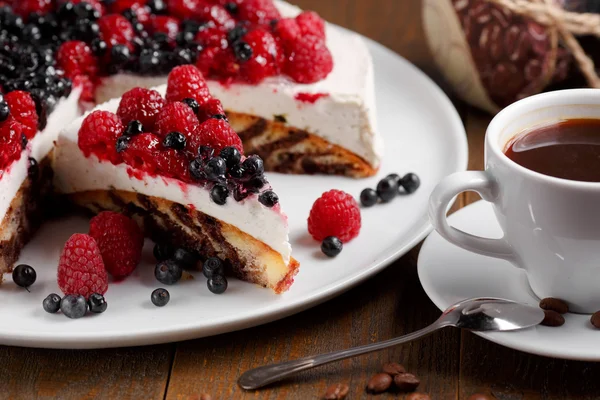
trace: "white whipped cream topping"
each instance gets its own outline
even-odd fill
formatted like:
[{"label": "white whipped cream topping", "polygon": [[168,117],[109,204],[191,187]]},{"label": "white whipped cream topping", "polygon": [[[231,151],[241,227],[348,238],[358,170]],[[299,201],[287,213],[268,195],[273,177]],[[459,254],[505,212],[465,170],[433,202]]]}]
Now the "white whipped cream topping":
[{"label": "white whipped cream topping", "polygon": [[[129,175],[127,164],[114,165],[109,162],[99,160],[96,156],[85,157],[78,145],[78,133],[84,117],[80,117],[69,125],[59,136],[54,158],[55,188],[64,193],[71,193],[94,190],[107,190],[113,188],[117,190],[136,192],[165,199],[185,205],[191,205],[199,211],[232,225],[244,232],[263,242],[282,255],[284,262],[288,265],[291,255],[291,247],[289,243],[287,219],[280,211],[263,206],[258,200],[257,196],[251,196],[240,202],[236,202],[231,196],[223,207],[210,200],[210,192],[203,187],[191,184],[184,184],[172,178],[146,176],[141,180]],[[114,99],[95,107],[98,109],[116,112],[121,99]],[[156,88],[163,96],[166,90],[166,86]]]},{"label": "white whipped cream topping", "polygon": [[69,97],[60,99],[55,108],[48,118],[46,127],[42,131],[37,133],[22,153],[20,159],[14,162],[9,168],[0,178],[0,220],[1,222],[8,210],[12,201],[28,175],[29,162],[27,158],[31,157],[39,161],[46,157],[53,147],[59,133],[67,123],[72,121],[80,115],[80,109],[78,104],[78,100],[81,92],[81,88],[74,88]]},{"label": "white whipped cream topping", "polygon": [[[238,83],[223,85],[217,81],[209,80],[208,84],[212,95],[221,100],[226,110],[254,115],[270,120],[276,115],[283,115],[289,125],[317,135],[332,143],[347,149],[360,156],[374,167],[378,168],[383,152],[383,142],[377,131],[374,85],[374,73],[372,59],[365,43],[359,35],[341,30],[328,24],[326,30],[327,44],[333,56],[334,68],[327,78],[314,84],[298,84],[284,77],[269,78],[257,85]],[[167,76],[146,77],[129,74],[119,74],[104,79],[96,94],[100,102],[121,96],[124,92],[134,87],[150,87],[166,83]],[[282,1],[275,1],[283,17],[293,17],[302,11],[298,8]],[[295,96],[299,93],[307,93],[311,94],[324,93],[329,95],[321,98],[313,104],[296,100]]]}]

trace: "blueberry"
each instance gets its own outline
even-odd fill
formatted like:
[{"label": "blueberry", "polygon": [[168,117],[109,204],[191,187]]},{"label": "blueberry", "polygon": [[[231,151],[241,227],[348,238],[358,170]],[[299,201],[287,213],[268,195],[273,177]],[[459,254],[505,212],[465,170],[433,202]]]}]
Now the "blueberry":
[{"label": "blueberry", "polygon": [[220,157],[225,160],[227,168],[231,168],[234,166],[239,165],[239,164],[241,160],[241,154],[237,148],[233,147],[226,147],[222,149],[220,153]]},{"label": "blueberry", "polygon": [[230,44],[233,44],[241,40],[248,32],[247,28],[243,25],[242,24],[238,24],[232,29],[227,33],[227,37]]},{"label": "blueberry", "polygon": [[233,51],[236,58],[239,62],[244,62],[248,61],[252,57],[253,53],[252,47],[246,42],[240,40],[233,44]]},{"label": "blueberry", "polygon": [[177,34],[176,39],[176,43],[180,46],[186,46],[193,42],[195,38],[195,36],[193,32],[187,31],[182,31]]},{"label": "blueberry", "polygon": [[129,59],[130,55],[130,51],[128,47],[124,45],[120,44],[115,44],[111,50],[111,60],[114,65],[120,66],[126,63]]},{"label": "blueberry", "polygon": [[207,286],[210,291],[215,294],[220,294],[224,293],[227,289],[228,285],[227,279],[222,275],[213,275],[207,282]]},{"label": "blueberry", "polygon": [[102,56],[107,53],[108,47],[107,43],[99,38],[97,38],[91,41],[91,48],[94,54],[98,56]]},{"label": "blueberry", "polygon": [[21,134],[21,145],[22,149],[25,149],[27,147],[28,141],[28,140],[25,134]]},{"label": "blueberry", "polygon": [[262,188],[268,183],[264,177],[265,176],[260,175],[252,178],[248,180],[244,183],[244,186],[246,190],[252,193],[259,193]]},{"label": "blueberry", "polygon": [[184,269],[192,269],[196,267],[197,262],[197,258],[195,254],[182,248],[177,248],[174,252],[173,256],[173,260]]},{"label": "blueberry", "polygon": [[166,289],[162,288],[157,288],[159,289],[154,290],[151,295],[151,300],[154,305],[158,307],[162,307],[164,306],[168,303],[170,299],[170,295],[168,291]]},{"label": "blueberry", "polygon": [[144,129],[142,123],[138,120],[131,120],[127,125],[127,126],[124,132],[124,135],[129,136],[134,136],[143,133]]},{"label": "blueberry", "polygon": [[88,300],[88,304],[89,310],[93,313],[102,313],[106,310],[108,305],[103,295],[97,293],[93,293],[89,298]]},{"label": "blueberry", "polygon": [[158,263],[155,268],[155,275],[156,279],[160,282],[168,285],[172,285],[178,282],[181,278],[183,270],[179,264],[172,260],[166,260]]},{"label": "blueberry", "polygon": [[144,49],[141,53],[139,59],[139,66],[141,74],[151,74],[156,72],[159,67],[161,63],[161,53],[155,50],[148,49]]},{"label": "blueberry", "polygon": [[224,159],[220,157],[214,157],[208,161],[204,167],[204,172],[208,180],[213,181],[218,181],[222,180],[226,172],[227,167]]},{"label": "blueberry", "polygon": [[279,199],[276,193],[271,190],[267,190],[259,195],[258,199],[260,203],[270,208],[276,205],[279,201]]},{"label": "blueberry", "polygon": [[329,257],[335,257],[340,254],[343,248],[343,244],[340,239],[334,236],[329,236],[323,240],[321,245],[321,249],[324,254]]},{"label": "blueberry", "polygon": [[232,15],[236,15],[238,12],[239,11],[237,3],[236,3],[232,1],[231,2],[227,2],[224,6],[225,9]]},{"label": "blueberry", "polygon": [[244,175],[250,177],[261,175],[264,173],[264,165],[262,160],[259,156],[255,155],[251,155],[244,161],[242,165],[244,169]]},{"label": "blueberry", "polygon": [[80,318],[85,316],[87,309],[87,305],[86,301],[84,297],[80,295],[67,295],[62,299],[60,304],[60,308],[63,314],[69,318],[74,319]]},{"label": "blueberry", "polygon": [[29,157],[28,161],[29,161],[28,173],[28,177],[32,180],[36,181],[39,175],[39,166],[37,162],[34,158]]},{"label": "blueberry", "polygon": [[228,119],[226,115],[222,114],[214,114],[216,115],[212,115],[211,118],[221,120],[228,121]]},{"label": "blueberry", "polygon": [[203,273],[206,278],[211,278],[216,275],[224,275],[224,269],[222,261],[216,257],[209,257],[203,264]]},{"label": "blueberry", "polygon": [[3,100],[0,104],[0,122],[2,122],[6,120],[9,116],[10,114],[10,110],[8,104],[4,101]]},{"label": "blueberry", "polygon": [[18,286],[27,288],[32,285],[36,281],[37,275],[35,270],[30,266],[25,264],[21,264],[14,268],[12,275],[13,280]]},{"label": "blueberry", "polygon": [[163,141],[163,146],[167,148],[171,148],[175,150],[183,150],[186,145],[186,138],[182,133],[178,132],[171,132],[166,135]]},{"label": "blueberry", "polygon": [[204,171],[204,165],[203,161],[201,157],[197,157],[197,158],[191,161],[189,165],[189,168],[190,174],[194,179],[198,180],[202,180],[206,179],[206,177]]},{"label": "blueberry", "polygon": [[380,199],[384,202],[388,202],[395,198],[398,193],[398,189],[399,187],[398,182],[394,179],[389,177],[385,177],[379,182],[377,186],[377,193]]},{"label": "blueberry", "polygon": [[376,191],[370,188],[366,188],[361,192],[360,197],[361,204],[365,207],[370,207],[376,204],[378,200],[378,195]]},{"label": "blueberry", "polygon": [[229,196],[229,192],[228,188],[224,185],[216,183],[213,187],[210,192],[211,198],[215,203],[219,205],[223,205],[226,204],[228,196]]},{"label": "blueberry", "polygon": [[122,152],[128,148],[131,137],[129,136],[121,136],[117,138],[116,145],[116,149],[117,153],[121,153]]},{"label": "blueberry", "polygon": [[172,258],[172,257],[174,253],[174,249],[168,244],[162,243],[156,243],[153,249],[153,254],[157,261],[163,261]]},{"label": "blueberry", "polygon": [[186,98],[182,100],[182,104],[183,103],[187,105],[192,109],[195,114],[198,114],[198,112],[200,108],[199,104],[195,99],[191,98]]},{"label": "blueberry", "polygon": [[171,55],[173,64],[176,65],[183,65],[190,64],[194,62],[196,58],[196,54],[190,49],[186,48],[176,48]]},{"label": "blueberry", "polygon": [[386,178],[389,178],[394,180],[399,183],[401,178],[397,173],[393,173],[389,174]]},{"label": "blueberry", "polygon": [[58,294],[52,293],[47,296],[43,301],[43,308],[46,312],[51,313],[55,313],[59,311],[60,310],[61,298]]},{"label": "blueberry", "polygon": [[416,174],[412,173],[408,173],[400,180],[400,184],[404,189],[406,193],[410,194],[415,192],[420,186],[420,179]]},{"label": "blueberry", "polygon": [[167,6],[164,0],[147,0],[147,5],[150,9],[153,14],[159,14],[163,13],[167,10]]}]

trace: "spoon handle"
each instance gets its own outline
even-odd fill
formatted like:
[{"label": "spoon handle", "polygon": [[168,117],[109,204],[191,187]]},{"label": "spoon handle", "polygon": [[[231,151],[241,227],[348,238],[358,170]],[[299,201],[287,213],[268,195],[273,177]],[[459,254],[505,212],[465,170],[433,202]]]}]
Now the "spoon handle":
[{"label": "spoon handle", "polygon": [[280,363],[263,366],[247,371],[239,378],[238,383],[240,387],[247,390],[260,388],[269,384],[283,379],[302,371],[310,369],[314,367],[379,350],[405,343],[424,337],[448,325],[437,321],[432,324],[420,330],[397,338],[344,350],[336,351],[324,354],[297,359]]}]

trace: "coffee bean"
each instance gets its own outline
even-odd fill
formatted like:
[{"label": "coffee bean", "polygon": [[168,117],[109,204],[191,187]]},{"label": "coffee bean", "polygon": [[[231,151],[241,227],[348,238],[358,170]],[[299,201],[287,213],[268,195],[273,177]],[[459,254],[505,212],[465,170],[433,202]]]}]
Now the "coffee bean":
[{"label": "coffee bean", "polygon": [[323,398],[325,400],[340,400],[345,399],[349,391],[349,386],[345,384],[336,383],[338,384],[333,384],[329,386]]},{"label": "coffee bean", "polygon": [[401,391],[406,392],[411,392],[415,390],[420,385],[420,381],[415,375],[408,373],[402,373],[394,376],[394,383],[397,388]]},{"label": "coffee bean", "polygon": [[396,363],[388,363],[382,366],[382,372],[386,373],[392,376],[392,377],[398,374],[406,372],[405,368],[400,364]]},{"label": "coffee bean", "polygon": [[545,316],[542,322],[541,321],[541,325],[552,327],[556,327],[561,326],[565,323],[565,319],[562,315],[555,311],[549,310],[544,310]]},{"label": "coffee bean", "polygon": [[367,385],[367,392],[375,394],[382,393],[388,390],[392,383],[392,378],[389,374],[385,373],[378,373],[372,377],[369,381]]},{"label": "coffee bean", "polygon": [[412,393],[405,397],[405,400],[431,400],[431,398],[428,394],[424,393],[420,393],[414,392],[416,393]]},{"label": "coffee bean", "polygon": [[600,329],[600,311],[596,311],[591,317],[591,322],[593,326]]},{"label": "coffee bean", "polygon": [[494,400],[494,398],[485,394],[477,393],[470,395],[467,400]]},{"label": "coffee bean", "polygon": [[557,312],[561,314],[566,314],[569,310],[568,304],[564,301],[559,299],[553,298],[546,298],[541,300],[539,304],[540,308]]}]

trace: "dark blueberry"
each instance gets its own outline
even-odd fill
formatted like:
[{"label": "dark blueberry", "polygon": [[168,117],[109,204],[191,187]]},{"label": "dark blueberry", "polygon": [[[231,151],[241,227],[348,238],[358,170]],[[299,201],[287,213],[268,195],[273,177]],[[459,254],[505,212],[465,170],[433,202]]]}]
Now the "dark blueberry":
[{"label": "dark blueberry", "polygon": [[273,19],[269,21],[269,24],[272,29],[274,29],[277,25],[279,21],[279,19]]},{"label": "dark blueberry", "polygon": [[43,301],[43,308],[46,312],[51,313],[55,313],[59,311],[60,310],[61,298],[58,294],[52,293],[47,296]]},{"label": "dark blueberry", "polygon": [[224,6],[224,7],[230,14],[235,15],[237,14],[239,10],[238,7],[237,3],[233,2],[227,2]]},{"label": "dark blueberry", "polygon": [[190,31],[182,31],[177,34],[176,39],[176,43],[180,46],[186,46],[194,41],[195,37],[194,33]]},{"label": "dark blueberry", "polygon": [[172,246],[168,244],[162,243],[163,244],[157,243],[156,243],[153,249],[153,254],[157,261],[163,261],[172,258],[174,253],[174,250]]},{"label": "dark blueberry", "polygon": [[390,174],[385,178],[389,178],[394,180],[398,182],[399,183],[401,178],[398,174],[394,173]]},{"label": "dark blueberry", "polygon": [[37,162],[34,158],[29,157],[28,162],[29,160],[28,174],[29,178],[34,181],[38,179],[39,173],[39,166]]},{"label": "dark blueberry", "polygon": [[0,122],[2,122],[6,120],[9,116],[10,114],[10,109],[8,105],[5,101],[1,101],[3,102],[0,102]]},{"label": "dark blueberry", "polygon": [[35,270],[30,266],[25,264],[21,264],[14,268],[12,275],[13,280],[18,286],[27,288],[32,285],[36,281],[37,275]]},{"label": "dark blueberry", "polygon": [[360,197],[361,204],[365,207],[370,207],[376,204],[378,200],[378,195],[376,191],[370,188],[366,188],[361,192]]},{"label": "dark blueberry", "polygon": [[181,278],[183,272],[182,268],[179,264],[172,260],[166,260],[158,263],[155,268],[155,276],[158,281],[164,284],[172,285],[178,282]]},{"label": "dark blueberry", "polygon": [[219,205],[223,205],[226,204],[227,199],[229,195],[229,191],[227,187],[225,185],[219,184],[215,184],[211,190],[210,194],[212,199],[215,203]]},{"label": "dark blueberry", "polygon": [[235,200],[235,201],[239,202],[242,201],[248,197],[251,193],[243,188],[243,187],[239,185],[233,189],[233,196]]},{"label": "dark blueberry", "polygon": [[21,145],[22,149],[25,149],[27,147],[28,141],[28,140],[25,134],[21,134]]},{"label": "dark blueberry", "polygon": [[186,138],[182,133],[178,132],[171,132],[167,134],[163,140],[163,147],[170,148],[176,150],[183,150],[186,145]]},{"label": "dark blueberry", "polygon": [[245,176],[252,177],[258,176],[264,174],[264,165],[262,159],[257,155],[251,155],[244,161],[242,165],[245,171]]},{"label": "dark blueberry", "polygon": [[266,179],[261,175],[260,175],[250,179],[245,182],[244,186],[249,192],[254,193],[259,193],[260,191],[267,183]]},{"label": "dark blueberry", "polygon": [[127,136],[119,136],[116,142],[116,149],[117,153],[120,153],[127,149],[131,140],[131,137]]},{"label": "dark blueberry", "polygon": [[191,98],[186,98],[182,100],[182,104],[183,103],[187,105],[192,109],[195,114],[197,114],[200,108],[199,104],[198,103],[195,99]]},{"label": "dark blueberry", "polygon": [[239,165],[233,165],[229,170],[229,176],[234,179],[240,179],[244,176],[245,172],[245,171],[242,165],[238,164]]},{"label": "dark blueberry", "polygon": [[171,41],[169,37],[166,33],[162,32],[155,32],[152,37],[153,40],[157,50],[170,50],[171,46]]},{"label": "dark blueberry", "polygon": [[192,177],[197,180],[202,180],[206,179],[206,177],[204,171],[204,163],[201,157],[197,157],[197,158],[191,161],[189,165],[189,170]]},{"label": "dark blueberry", "polygon": [[39,27],[33,24],[27,24],[24,28],[22,32],[22,37],[26,40],[33,43],[37,42],[41,39],[42,35],[41,31],[40,31]]},{"label": "dark blueberry", "polygon": [[97,39],[100,33],[99,25],[95,22],[91,23],[87,20],[78,20],[75,26],[74,30],[74,34],[78,39],[83,40],[87,42],[91,42],[92,40]]},{"label": "dark blueberry", "polygon": [[387,177],[378,182],[377,189],[377,193],[380,199],[384,202],[388,202],[395,198],[398,193],[399,186],[397,181],[392,177]]},{"label": "dark blueberry", "polygon": [[193,33],[195,37],[196,32],[199,32],[201,25],[202,27],[201,23],[191,19],[187,19],[181,22],[181,30],[184,31]]},{"label": "dark blueberry", "polygon": [[63,314],[69,318],[74,319],[80,318],[86,315],[87,308],[87,304],[85,298],[81,295],[66,295],[61,301],[60,307]]},{"label": "dark blueberry", "polygon": [[222,114],[214,114],[216,115],[212,115],[211,118],[216,119],[228,121],[228,119],[226,115]]},{"label": "dark blueberry", "polygon": [[329,257],[335,257],[340,254],[343,248],[343,244],[340,239],[334,236],[329,236],[324,239],[321,245],[321,249],[324,254]]},{"label": "dark blueberry", "polygon": [[279,199],[276,193],[271,190],[267,190],[259,195],[258,199],[260,203],[270,208],[276,205],[279,201]]},{"label": "dark blueberry", "polygon": [[146,4],[150,9],[153,14],[159,14],[163,13],[167,10],[167,6],[164,0],[148,0]]},{"label": "dark blueberry", "polygon": [[222,180],[226,172],[227,168],[226,163],[224,159],[220,157],[213,157],[208,161],[204,167],[204,172],[207,179],[214,182]]},{"label": "dark blueberry", "polygon": [[63,21],[72,19],[75,15],[74,4],[70,2],[65,2],[59,7],[58,11],[58,15],[59,19],[63,20]]},{"label": "dark blueberry", "polygon": [[252,47],[247,43],[243,41],[238,41],[233,44],[233,48],[234,54],[236,58],[239,62],[244,62],[248,61],[252,57],[253,53]]},{"label": "dark blueberry", "polygon": [[91,48],[94,54],[98,56],[102,56],[106,54],[108,47],[107,43],[99,38],[95,38],[91,43]]},{"label": "dark blueberry", "polygon": [[203,160],[207,160],[213,157],[214,153],[214,149],[210,146],[200,146],[200,147],[198,151],[198,156],[202,158]]},{"label": "dark blueberry", "polygon": [[228,285],[227,279],[222,275],[213,275],[207,282],[207,286],[210,291],[215,294],[220,294],[224,293],[227,289]]},{"label": "dark blueberry", "polygon": [[74,7],[74,12],[81,20],[92,19],[96,19],[98,18],[93,18],[97,15],[94,13],[95,9],[90,3],[86,2],[80,2],[82,3],[75,4]]},{"label": "dark blueberry", "polygon": [[227,37],[230,44],[233,44],[241,40],[248,32],[247,28],[243,25],[239,24],[232,29],[227,33]]},{"label": "dark blueberry", "polygon": [[111,52],[111,59],[112,63],[119,66],[125,64],[129,60],[130,54],[130,49],[126,46],[121,44],[117,44],[112,47]]},{"label": "dark blueberry", "polygon": [[89,310],[93,313],[102,313],[106,310],[108,305],[103,295],[96,293],[94,293],[89,297],[88,302],[88,306]]},{"label": "dark blueberry", "polygon": [[400,184],[404,189],[406,193],[410,194],[415,192],[420,186],[420,179],[416,174],[412,173],[408,173],[400,180]]},{"label": "dark blueberry", "polygon": [[177,248],[174,252],[173,256],[173,260],[184,269],[195,269],[198,259],[194,253],[182,248]]},{"label": "dark blueberry", "polygon": [[162,288],[157,288],[159,289],[154,290],[151,295],[151,300],[154,305],[158,307],[162,307],[164,306],[168,303],[170,299],[170,295],[168,291],[166,289]]},{"label": "dark blueberry", "polygon": [[139,59],[139,64],[140,72],[144,74],[149,74],[156,73],[157,69],[161,66],[161,54],[157,50],[145,49],[141,53]]},{"label": "dark blueberry", "polygon": [[72,90],[72,83],[71,79],[67,78],[61,78],[62,83],[63,81],[64,87],[64,96],[69,96]]},{"label": "dark blueberry", "polygon": [[172,55],[172,60],[174,65],[183,65],[190,64],[194,62],[196,58],[196,54],[190,49],[186,48],[176,48]]},{"label": "dark blueberry", "polygon": [[220,153],[220,157],[225,160],[227,168],[229,169],[239,164],[241,160],[241,154],[237,148],[229,146],[231,147],[226,147],[222,149]]},{"label": "dark blueberry", "polygon": [[137,21],[137,15],[133,9],[129,8],[124,10],[123,10],[121,14],[127,19],[130,21]]},{"label": "dark blueberry", "polygon": [[140,134],[144,132],[144,129],[142,123],[138,120],[131,120],[127,125],[127,126],[124,132],[124,135],[129,136],[134,136]]},{"label": "dark blueberry", "polygon": [[144,32],[145,27],[144,26],[141,22],[137,21],[133,21],[135,22],[132,22],[132,26],[135,32],[139,34],[140,33]]},{"label": "dark blueberry", "polygon": [[224,267],[222,262],[219,258],[215,257],[209,257],[203,264],[203,273],[205,277],[210,279],[215,275],[224,275]]}]

